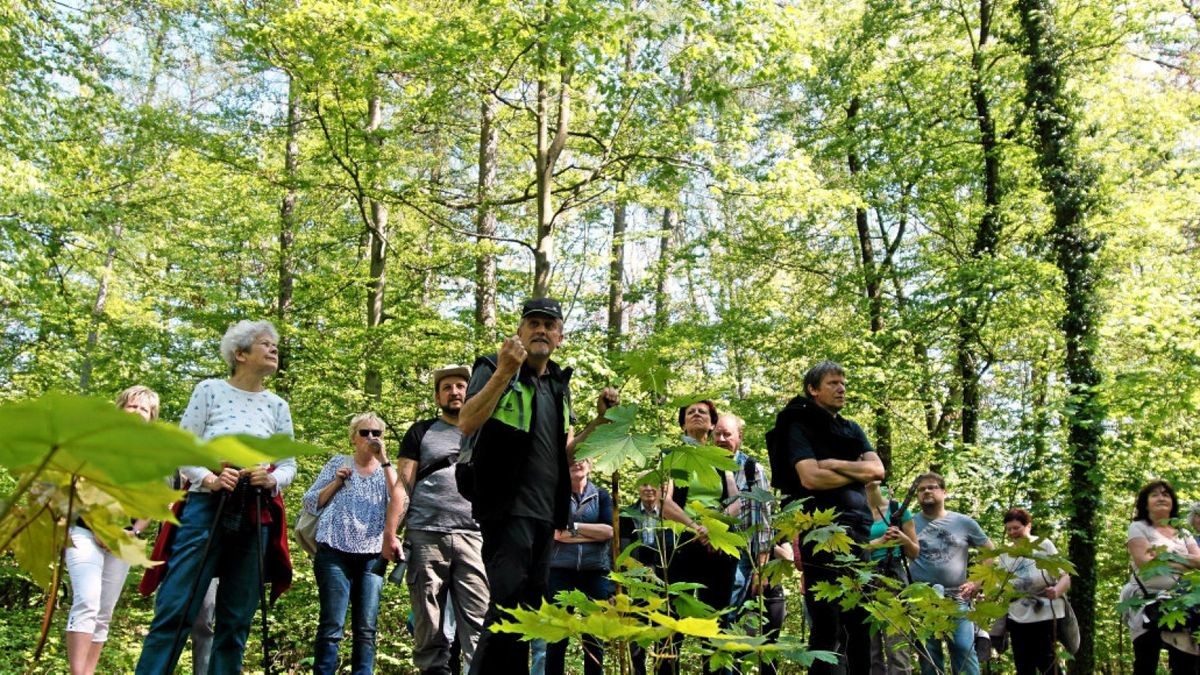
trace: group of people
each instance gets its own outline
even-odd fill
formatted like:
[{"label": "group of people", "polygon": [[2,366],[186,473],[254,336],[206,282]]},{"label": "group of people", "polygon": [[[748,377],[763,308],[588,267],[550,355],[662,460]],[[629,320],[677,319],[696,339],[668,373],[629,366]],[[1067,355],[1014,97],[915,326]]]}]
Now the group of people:
[{"label": "group of people", "polygon": [[[951,668],[958,673],[978,673],[974,628],[964,611],[980,587],[966,577],[971,550],[993,545],[972,517],[945,509],[946,483],[936,472],[919,475],[913,486],[918,508],[912,512],[884,493],[885,468],[860,426],[840,415],[846,396],[846,372],[834,362],[821,362],[804,374],[804,391],[784,406],[767,438],[771,472],[743,451],[744,422],[706,399],[678,411],[683,444],[714,444],[729,453],[737,470],[715,469],[711,480],[639,484],[638,499],[624,510],[614,533],[612,496],[590,480],[591,463],[573,452],[620,400],[611,387],[599,393],[594,419],[576,434],[569,370],[550,358],[563,340],[563,312],[557,300],[542,297],[524,302],[517,334],[472,365],[441,368],[430,377],[439,416],[411,425],[391,461],[384,419],[371,411],[355,415],[348,426],[352,451],[329,459],[304,495],[303,508],[316,520],[314,565],[321,614],[314,642],[314,673],[336,673],[347,611],[351,617],[351,672],[373,673],[380,595],[389,562],[402,563],[411,599],[415,665],[424,673],[451,674],[463,664],[474,674],[525,672],[531,647],[516,634],[491,630],[509,607],[534,607],[561,590],[577,590],[592,598],[610,597],[611,539],[640,544],[633,556],[662,579],[697,583],[697,599],[733,618],[748,599],[761,598],[768,640],[780,634],[785,604],[781,588],[765,582],[760,572],[771,558],[793,559],[803,578],[810,648],[838,653],[840,663],[814,662],[812,673],[910,673],[914,654],[922,673],[947,673],[941,640],[917,641],[873,625],[864,609],[819,596],[818,585],[845,575],[845,563],[810,537],[779,546],[770,525],[772,504],[758,497],[773,486],[807,512],[832,509],[860,561],[898,579],[929,584],[964,608],[949,639]],[[288,457],[262,467],[182,467],[179,473],[187,493],[169,541],[159,541],[164,564],[137,672],[147,675],[172,672],[191,631],[197,672],[239,673],[253,617],[269,583],[275,597],[291,584],[282,493],[295,479],[296,462]],[[230,327],[220,345],[230,376],[197,384],[180,424],[204,440],[224,434],[292,435],[289,405],[264,385],[278,367],[278,335],[268,322],[242,321]],[[79,519],[72,528],[67,563],[75,594],[66,641],[72,673],[93,673],[128,566],[103,548]],[[1010,571],[1021,594],[1007,615],[1018,673],[1055,673],[1054,626],[1064,615],[1069,576],[1048,577],[1029,558],[998,556],[995,563]],[[1163,578],[1139,579],[1137,571],[1163,546],[1200,568],[1200,548],[1167,522],[1179,509],[1169,484],[1157,483],[1144,488],[1128,541],[1138,587],[1158,588]],[[1141,623],[1133,635],[1140,672],[1154,672],[1161,642],[1167,641],[1172,668],[1195,667],[1195,642]],[[717,550],[690,504],[697,501],[731,518],[748,539],[738,558]],[[121,393],[117,405],[150,421],[158,415],[158,396],[136,386]],[[563,673],[566,643],[534,647],[534,669]],[[1005,535],[1014,540],[1032,539],[1030,514],[1019,507],[1005,514]],[[659,673],[679,672],[679,637],[654,647]],[[600,640],[583,638],[584,672],[602,673],[605,648]],[[635,673],[645,673],[648,648],[631,647]],[[149,523],[134,521],[127,532],[138,538]],[[1057,553],[1049,540],[1035,539],[1040,552]]]}]

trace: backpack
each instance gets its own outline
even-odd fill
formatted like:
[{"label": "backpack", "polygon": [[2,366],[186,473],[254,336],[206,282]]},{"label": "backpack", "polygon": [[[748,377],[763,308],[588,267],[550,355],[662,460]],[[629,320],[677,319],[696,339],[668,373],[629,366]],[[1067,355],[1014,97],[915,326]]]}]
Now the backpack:
[{"label": "backpack", "polygon": [[788,445],[788,430],[792,423],[800,420],[802,412],[809,404],[805,397],[797,396],[791,400],[777,416],[775,426],[766,433],[766,444],[769,463],[770,485],[786,496],[796,496],[803,493],[803,488],[791,457]]}]

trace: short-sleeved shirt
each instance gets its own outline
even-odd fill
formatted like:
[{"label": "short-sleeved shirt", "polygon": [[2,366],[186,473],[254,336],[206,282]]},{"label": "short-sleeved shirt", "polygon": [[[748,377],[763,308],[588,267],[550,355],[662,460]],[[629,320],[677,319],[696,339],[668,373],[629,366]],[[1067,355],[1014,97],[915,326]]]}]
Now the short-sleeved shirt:
[{"label": "short-sleeved shirt", "polygon": [[[265,438],[277,434],[293,435],[293,425],[288,404],[279,396],[269,391],[250,392],[237,388],[222,379],[208,379],[199,383],[194,390],[179,425],[204,440],[224,435],[243,434]],[[286,488],[294,478],[296,467],[294,459],[288,458],[276,462],[273,476],[277,482],[277,492]],[[190,490],[194,492],[209,492],[200,483],[212,472],[206,467],[184,466],[179,470],[191,483]]]},{"label": "short-sleeved shirt", "polygon": [[[523,381],[530,380],[534,381],[534,414],[531,424],[532,447],[522,480],[516,487],[516,495],[509,515],[527,517],[548,521],[553,521],[555,506],[555,496],[559,480],[559,454],[566,450],[558,445],[563,423],[558,413],[558,406],[554,398],[548,374],[540,377],[523,364],[520,375]],[[486,361],[476,365],[467,389],[468,399],[480,392],[496,370]],[[574,423],[574,418],[570,411],[570,397],[568,388],[565,402],[570,420]]]},{"label": "short-sleeved shirt", "polygon": [[[1126,543],[1138,539],[1145,539],[1151,548],[1160,548],[1179,555],[1186,555],[1188,551],[1188,535],[1179,531],[1174,538],[1160,532],[1150,524],[1142,520],[1135,520],[1130,525],[1127,531]],[[1154,576],[1140,576],[1136,581],[1132,574],[1120,593],[1119,600],[1123,602],[1131,598],[1143,596],[1142,585],[1150,594],[1172,588],[1177,582],[1179,577],[1173,573]],[[1161,634],[1163,643],[1193,655],[1200,653],[1200,647],[1187,631],[1169,631],[1164,629]],[[1123,614],[1132,639],[1136,639],[1148,631],[1145,620],[1144,606],[1133,610],[1128,610]]]},{"label": "short-sleeved shirt", "polygon": [[[1058,577],[1052,577],[1045,571],[1037,567],[1035,559],[1024,557],[1011,557],[1006,553],[998,556],[996,564],[999,569],[1006,570],[1011,576],[1012,588],[1025,596],[1010,602],[1008,617],[1018,623],[1031,623],[1065,617],[1064,601],[1057,600],[1053,601],[1041,596],[1045,589],[1058,582]],[[1042,538],[1035,540],[1039,550],[1034,554],[1035,558],[1057,555],[1058,551],[1050,540]]]},{"label": "short-sleeved shirt", "polygon": [[[821,417],[821,424],[828,423],[828,427],[821,430],[821,438],[811,438],[805,429],[805,425],[799,422],[792,424],[788,430],[788,444],[792,466],[803,460],[835,459],[849,461],[858,461],[865,452],[874,451],[860,425],[834,414],[827,420]],[[838,512],[837,521],[851,529],[851,535],[860,540],[865,539],[873,519],[868,505],[864,485],[856,480],[837,488],[812,490],[803,488],[798,496],[810,498],[804,508],[809,511],[832,508]],[[821,414],[814,411],[813,416]]]},{"label": "short-sleeved shirt", "polygon": [[[364,554],[377,554],[381,552],[389,492],[384,468],[377,466],[370,475],[363,476],[348,455],[338,455],[327,461],[317,478],[303,497],[304,508],[311,513],[320,515],[316,535],[317,542],[347,553]],[[323,508],[318,507],[320,492],[336,478],[337,471],[344,467],[352,468],[352,472],[341,488],[328,500]]]},{"label": "short-sleeved shirt", "polygon": [[914,519],[920,550],[918,557],[910,565],[910,574],[913,581],[940,585],[949,590],[957,589],[967,580],[969,561],[969,548],[984,546],[990,540],[975,520],[963,514],[947,511],[944,516],[935,520],[930,520],[922,513],[918,512]]},{"label": "short-sleeved shirt", "polygon": [[[471,515],[471,504],[464,499],[457,489],[453,463],[448,464],[417,481],[414,485],[407,514],[406,527],[410,529],[448,533],[467,530],[479,530],[478,525]],[[416,473],[459,452],[462,434],[458,427],[436,418],[432,423],[417,423],[410,428],[401,442],[399,457],[418,462]],[[419,432],[421,428],[426,428],[423,437]]]}]

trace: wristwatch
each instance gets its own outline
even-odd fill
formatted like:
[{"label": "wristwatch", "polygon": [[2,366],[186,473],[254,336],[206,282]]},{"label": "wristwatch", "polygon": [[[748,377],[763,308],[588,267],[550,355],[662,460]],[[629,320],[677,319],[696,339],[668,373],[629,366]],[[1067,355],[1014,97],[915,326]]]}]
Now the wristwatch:
[{"label": "wristwatch", "polygon": [[573,536],[579,536],[578,527],[578,523],[573,520],[570,524],[570,534]]}]

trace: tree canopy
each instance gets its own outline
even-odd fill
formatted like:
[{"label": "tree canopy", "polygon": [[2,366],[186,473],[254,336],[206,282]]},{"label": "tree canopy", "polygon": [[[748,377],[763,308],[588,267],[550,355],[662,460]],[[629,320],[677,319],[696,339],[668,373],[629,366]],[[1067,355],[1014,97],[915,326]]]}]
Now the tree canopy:
[{"label": "tree canopy", "polygon": [[1080,668],[1112,669],[1123,651],[1115,598],[1129,566],[1123,536],[1136,489],[1151,476],[1171,480],[1184,499],[1200,499],[1200,257],[1200,7],[1192,0],[1138,0],[1117,5],[1069,0],[891,1],[651,0],[132,2],[5,0],[0,11],[0,399],[15,401],[54,391],[110,396],[136,382],[160,392],[164,419],[177,420],[196,381],[225,372],[215,346],[224,327],[240,318],[271,318],[280,329],[283,369],[272,385],[291,402],[298,440],[340,449],[352,414],[377,409],[396,434],[433,411],[431,369],[487,353],[516,328],[521,300],[546,293],[562,300],[567,317],[561,361],[576,367],[575,399],[585,422],[595,390],[612,383],[631,407],[621,433],[609,430],[606,472],[654,455],[656,439],[673,432],[675,399],[704,395],[746,418],[749,450],[763,457],[763,434],[810,364],[828,357],[848,368],[852,416],[868,431],[897,487],[931,466],[949,477],[952,508],[974,515],[998,538],[1003,510],[1025,505],[1037,529],[1073,553],[1090,625]]}]

